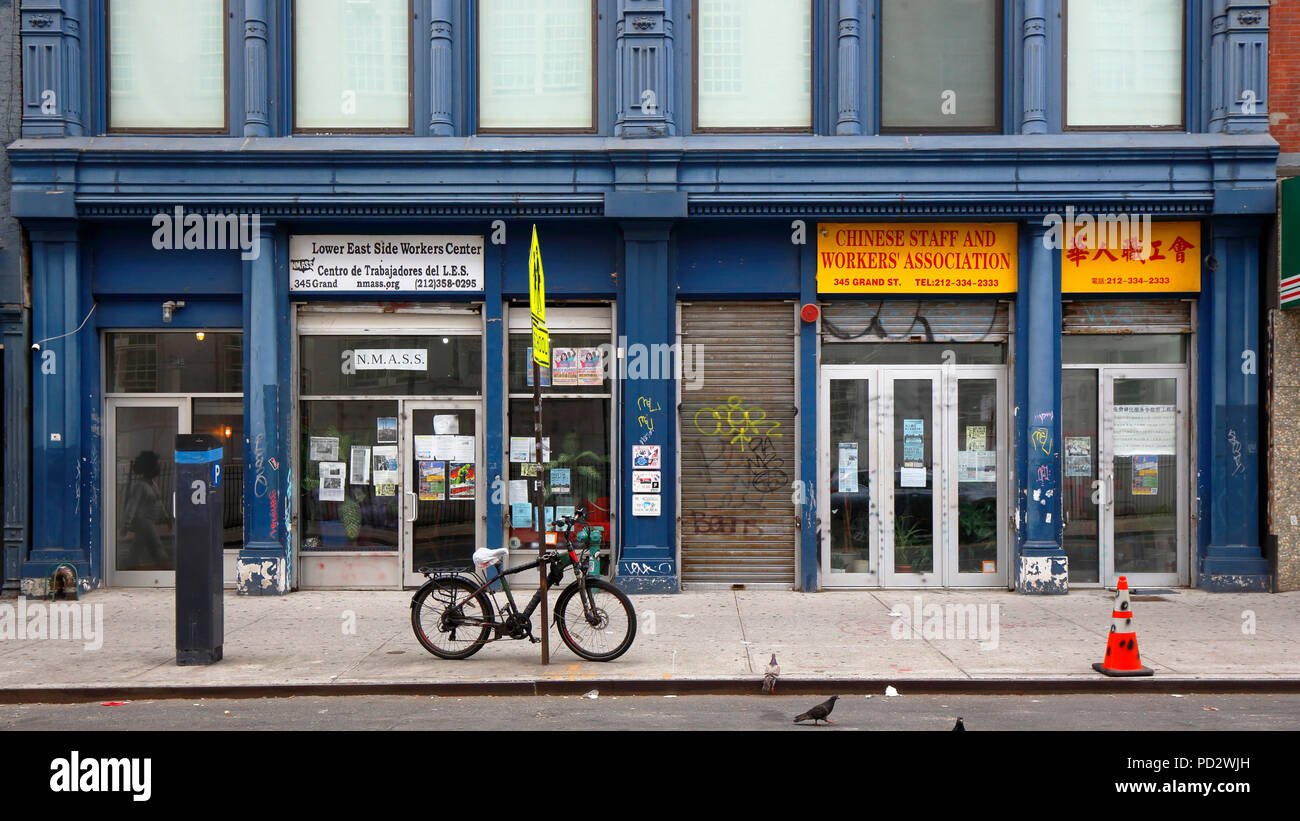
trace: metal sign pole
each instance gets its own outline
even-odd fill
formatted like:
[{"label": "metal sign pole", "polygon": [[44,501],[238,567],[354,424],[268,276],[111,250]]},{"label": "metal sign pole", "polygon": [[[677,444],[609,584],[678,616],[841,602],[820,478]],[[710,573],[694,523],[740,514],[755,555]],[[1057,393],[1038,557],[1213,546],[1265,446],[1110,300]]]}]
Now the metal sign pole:
[{"label": "metal sign pole", "polygon": [[[541,386],[541,368],[535,357],[532,363],[534,392],[534,418],[535,462],[537,466],[537,474],[534,480],[534,502],[537,531],[542,537],[537,551],[540,558],[546,547],[545,496],[542,421]],[[539,570],[541,593],[541,648],[543,665],[549,665],[549,627],[547,574],[545,565],[539,564]]]}]

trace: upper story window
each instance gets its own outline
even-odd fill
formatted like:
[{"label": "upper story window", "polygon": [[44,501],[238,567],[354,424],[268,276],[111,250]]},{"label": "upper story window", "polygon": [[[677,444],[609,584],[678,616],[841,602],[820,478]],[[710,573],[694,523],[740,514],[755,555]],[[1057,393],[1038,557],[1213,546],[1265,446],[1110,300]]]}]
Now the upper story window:
[{"label": "upper story window", "polygon": [[109,91],[108,113],[109,131],[174,131],[190,133],[223,133],[227,131],[226,9],[223,0],[109,0],[107,38]]},{"label": "upper story window", "polygon": [[811,0],[695,0],[693,19],[695,62],[694,121],[697,132],[756,131],[784,131],[807,132],[812,128],[812,7]]},{"label": "upper story window", "polygon": [[1185,13],[1184,0],[1085,0],[1076,0],[1066,5],[1066,128],[1079,129],[1183,128],[1184,116],[1183,84]]},{"label": "upper story window", "polygon": [[594,0],[479,0],[478,5],[478,131],[483,132],[596,132],[596,12]]},{"label": "upper story window", "polygon": [[884,0],[882,5],[881,68],[881,132],[910,133],[955,131],[964,133],[1001,132],[1002,1],[998,0]]},{"label": "upper story window", "polygon": [[294,89],[294,127],[296,131],[385,131],[408,132],[412,129],[411,64],[411,0],[313,0],[295,3],[293,21]]}]

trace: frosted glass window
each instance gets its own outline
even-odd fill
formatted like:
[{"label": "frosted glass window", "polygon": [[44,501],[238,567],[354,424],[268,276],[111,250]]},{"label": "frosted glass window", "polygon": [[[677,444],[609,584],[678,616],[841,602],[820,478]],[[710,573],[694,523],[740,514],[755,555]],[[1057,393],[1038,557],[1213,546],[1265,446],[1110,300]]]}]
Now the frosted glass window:
[{"label": "frosted glass window", "polygon": [[807,0],[698,0],[696,20],[696,129],[810,129],[812,124],[811,102],[812,4]]},{"label": "frosted glass window", "polygon": [[998,107],[1000,4],[999,0],[885,0],[882,8],[881,127],[887,129],[923,130],[928,129],[995,130],[1000,122]]},{"label": "frosted glass window", "polygon": [[1182,125],[1183,117],[1184,7],[1182,0],[1071,0],[1067,7],[1067,125],[1071,127],[1105,127],[1110,126],[1157,127]]},{"label": "frosted glass window", "polygon": [[553,129],[584,130],[594,128],[593,67],[593,0],[479,0],[479,61],[478,70],[479,104],[478,124],[480,129]]},{"label": "frosted glass window", "polygon": [[158,129],[223,130],[226,126],[226,87],[224,6],[222,0],[111,0],[108,7],[109,75],[109,117],[111,129]]},{"label": "frosted glass window", "polygon": [[409,86],[410,0],[310,0],[295,4],[294,45],[295,128],[301,130],[362,130],[385,129],[406,130],[411,127]]}]

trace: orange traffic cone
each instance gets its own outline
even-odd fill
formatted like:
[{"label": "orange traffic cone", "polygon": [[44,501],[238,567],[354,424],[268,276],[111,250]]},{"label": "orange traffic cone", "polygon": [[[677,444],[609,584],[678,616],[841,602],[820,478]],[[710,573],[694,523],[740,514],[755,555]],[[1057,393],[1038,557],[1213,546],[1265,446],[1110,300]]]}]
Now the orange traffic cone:
[{"label": "orange traffic cone", "polygon": [[1113,608],[1112,619],[1104,661],[1092,665],[1093,669],[1107,676],[1124,677],[1151,676],[1154,671],[1141,665],[1135,631],[1132,625],[1133,620],[1127,578],[1122,575],[1118,581],[1116,600]]}]

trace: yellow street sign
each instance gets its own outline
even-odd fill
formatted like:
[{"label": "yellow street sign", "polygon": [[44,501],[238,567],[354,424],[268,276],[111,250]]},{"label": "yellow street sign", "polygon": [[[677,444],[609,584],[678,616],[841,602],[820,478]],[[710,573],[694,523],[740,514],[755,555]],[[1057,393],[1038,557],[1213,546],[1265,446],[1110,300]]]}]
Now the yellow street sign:
[{"label": "yellow street sign", "polygon": [[535,224],[533,228],[529,260],[530,307],[532,325],[533,341],[532,345],[534,361],[544,367],[550,367],[549,344],[549,336],[545,314],[545,289],[543,268],[536,228]]}]

